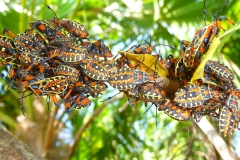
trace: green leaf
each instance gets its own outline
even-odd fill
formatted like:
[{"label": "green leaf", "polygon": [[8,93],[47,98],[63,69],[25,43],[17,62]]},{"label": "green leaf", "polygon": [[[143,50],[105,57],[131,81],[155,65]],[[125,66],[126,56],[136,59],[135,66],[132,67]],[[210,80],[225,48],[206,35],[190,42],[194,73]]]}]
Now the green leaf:
[{"label": "green leaf", "polygon": [[16,128],[17,124],[15,120],[10,116],[5,114],[2,112],[0,112],[1,121],[2,121],[11,126],[15,128]]}]

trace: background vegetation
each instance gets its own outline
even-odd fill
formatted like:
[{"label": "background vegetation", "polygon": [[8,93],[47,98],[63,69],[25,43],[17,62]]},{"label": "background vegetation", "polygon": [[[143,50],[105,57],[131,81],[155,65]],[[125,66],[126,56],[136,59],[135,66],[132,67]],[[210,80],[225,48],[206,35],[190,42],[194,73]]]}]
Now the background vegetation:
[{"label": "background vegetation", "polygon": [[[154,159],[220,159],[219,153],[208,139],[206,134],[192,121],[184,122],[175,121],[161,112],[156,113],[153,106],[145,115],[146,108],[140,103],[134,107],[128,106],[127,99],[119,96],[104,103],[99,101],[118,91],[109,88],[101,98],[94,99],[92,105],[85,109],[76,111],[73,117],[64,112],[64,105],[59,108],[51,104],[48,112],[45,97],[28,96],[23,102],[25,109],[25,118],[21,113],[21,101],[17,100],[22,94],[9,88],[4,80],[0,78],[0,125],[26,143],[40,155],[48,159],[145,159],[149,158]],[[103,39],[105,43],[111,47],[114,54],[119,50],[125,50],[134,44],[138,44],[152,37],[152,44],[168,44],[179,48],[179,40],[185,39],[190,41],[197,29],[204,25],[202,11],[203,1],[155,0],[123,0],[119,1],[107,0],[85,0],[65,1],[50,0],[43,2],[50,5],[60,19],[67,18],[81,22],[88,28],[92,39]],[[0,2],[0,29],[7,27],[15,34],[21,33],[29,27],[28,22],[45,19],[49,21],[55,14],[38,0],[5,0]],[[236,74],[235,82],[240,89],[239,77],[240,55],[240,36],[238,31],[228,40],[218,57],[212,57],[229,66]],[[240,18],[240,1],[232,0],[230,4],[225,7],[221,13],[237,23]],[[238,130],[231,136],[223,138],[231,152],[240,158],[240,149],[239,142],[240,134]],[[207,0],[206,9],[211,13],[215,13],[226,0]],[[166,47],[161,46],[155,50],[165,56],[171,53],[178,57],[179,52]],[[216,130],[218,130],[216,119],[211,119],[211,123]],[[227,29],[232,26],[223,21],[223,28]],[[207,14],[207,23],[211,23],[211,15]],[[158,123],[156,128],[156,119]]]}]

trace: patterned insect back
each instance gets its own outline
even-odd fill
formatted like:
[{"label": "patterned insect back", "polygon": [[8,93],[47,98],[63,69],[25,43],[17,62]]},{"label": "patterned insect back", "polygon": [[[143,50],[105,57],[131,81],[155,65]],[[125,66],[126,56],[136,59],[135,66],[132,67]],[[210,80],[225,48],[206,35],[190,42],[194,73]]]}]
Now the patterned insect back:
[{"label": "patterned insect back", "polygon": [[175,94],[175,96],[174,101],[178,103],[179,105],[184,107],[187,108],[191,108],[196,107],[205,103],[203,102],[208,100],[214,96],[212,89],[204,86],[200,86],[192,85],[189,84],[189,85],[185,87],[178,90]]},{"label": "patterned insect back", "polygon": [[107,58],[112,58],[113,56],[111,50],[108,46],[104,44],[103,40],[100,39],[94,42],[83,42],[82,45],[86,47],[90,57],[92,58],[103,59],[106,61],[107,61]]},{"label": "patterned insect back", "polygon": [[66,77],[62,76],[54,76],[56,77],[47,78],[37,81],[34,82],[29,84],[29,88],[33,91],[34,91],[35,94],[39,96],[53,94],[59,94],[63,92],[67,89],[68,85],[67,80],[66,82]]},{"label": "patterned insect back", "polygon": [[230,82],[234,79],[234,75],[232,71],[230,70],[228,66],[223,65],[215,61],[210,60],[206,63],[205,67],[205,71],[206,73],[214,75],[215,77],[221,81],[226,82]]},{"label": "patterned insect back", "polygon": [[78,63],[86,58],[87,50],[85,47],[78,45],[78,47],[75,46],[77,45],[69,45],[71,46],[66,46],[58,48],[54,50],[52,50],[50,51],[50,55],[56,55],[51,57],[53,58],[54,57],[58,57],[59,59],[65,63],[75,63],[79,64]]},{"label": "patterned insect back", "polygon": [[232,134],[238,126],[238,121],[239,123],[238,117],[234,116],[236,115],[233,110],[225,106],[221,109],[219,120],[219,130],[221,134],[225,137]]},{"label": "patterned insect back", "polygon": [[[67,112],[70,113],[74,110],[72,109],[79,109],[83,108],[88,107],[91,105],[91,101],[88,97],[88,96],[75,91],[71,92],[68,96],[67,93],[68,93],[70,92],[66,91],[60,94],[60,98],[64,99],[66,99],[64,103],[65,107]],[[67,97],[68,98],[65,98],[66,96],[67,95]]]},{"label": "patterned insect back", "polygon": [[110,65],[103,61],[95,59],[90,59],[88,60],[87,58],[87,60],[83,62],[83,60],[80,64],[81,67],[84,68],[83,72],[88,76],[93,79],[98,80],[107,81],[109,77],[109,72],[111,68],[111,65]]},{"label": "patterned insect back", "polygon": [[134,68],[122,68],[110,73],[109,82],[111,85],[113,87],[120,90],[127,90],[132,88],[138,85],[142,84],[146,82],[154,82],[154,77],[146,73],[141,71]]},{"label": "patterned insect back", "polygon": [[180,106],[173,102],[171,102],[166,105],[162,104],[158,106],[158,108],[160,111],[163,110],[165,114],[166,114],[172,118],[179,121],[186,121],[191,119],[191,117],[192,109],[188,109]]},{"label": "patterned insect back", "polygon": [[52,68],[53,70],[54,75],[57,76],[65,76],[67,79],[68,83],[76,83],[79,79],[79,72],[76,68],[68,66],[69,65],[59,65],[55,68]]},{"label": "patterned insect back", "polygon": [[201,118],[206,115],[212,116],[214,117],[218,117],[218,113],[217,113],[220,108],[222,108],[222,104],[220,103],[215,102],[213,99],[209,99],[208,101],[204,102],[204,104],[196,107],[194,109],[193,107],[192,116],[192,120],[193,118],[196,122],[200,122]]},{"label": "patterned insect back", "polygon": [[34,29],[38,30],[39,32],[40,33],[44,35],[42,36],[47,38],[46,40],[47,42],[45,43],[49,43],[50,40],[50,43],[53,39],[62,37],[64,36],[63,32],[59,30],[50,24],[49,25],[48,21],[44,20],[39,20],[31,22],[29,24],[31,28],[32,31],[34,31]]},{"label": "patterned insect back", "polygon": [[15,48],[14,40],[8,37],[2,36],[0,34],[0,48],[1,58],[4,59],[6,57],[11,56],[17,53],[16,46]]},{"label": "patterned insect back", "polygon": [[[18,34],[14,39],[14,43],[16,47],[19,51],[26,51],[28,52],[33,50],[36,51],[41,51],[42,48],[45,48],[38,40],[34,35],[26,33],[20,33],[22,34]],[[40,49],[38,48],[39,46],[40,48]]]},{"label": "patterned insect back", "polygon": [[89,33],[86,27],[82,24],[78,22],[72,20],[64,19],[60,20],[56,18],[54,18],[50,21],[52,21],[53,26],[60,28],[60,29],[63,28],[72,36],[76,37],[77,38],[86,39],[89,35]]},{"label": "patterned insect back", "polygon": [[156,84],[154,83],[147,83],[140,85],[138,88],[137,95],[138,93],[138,98],[143,101],[146,102],[157,102],[162,101],[166,99],[167,99],[167,94],[165,90],[164,90]]}]

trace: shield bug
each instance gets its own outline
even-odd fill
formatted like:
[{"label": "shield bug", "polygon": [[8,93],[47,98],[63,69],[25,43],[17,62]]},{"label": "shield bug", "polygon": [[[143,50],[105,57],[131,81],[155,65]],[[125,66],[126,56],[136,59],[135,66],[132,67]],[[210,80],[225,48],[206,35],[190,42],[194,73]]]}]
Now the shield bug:
[{"label": "shield bug", "polygon": [[190,85],[190,84],[180,89],[175,93],[175,96],[174,101],[178,103],[179,105],[180,106],[184,106],[182,107],[189,108],[196,107],[203,104],[204,102],[208,100],[214,96],[212,89],[208,87],[202,86]]},{"label": "shield bug", "polygon": [[111,86],[117,89],[122,90],[127,90],[132,88],[136,86],[137,85],[142,84],[146,82],[154,82],[154,77],[146,73],[136,69],[132,68],[122,68],[110,73],[109,82]]}]

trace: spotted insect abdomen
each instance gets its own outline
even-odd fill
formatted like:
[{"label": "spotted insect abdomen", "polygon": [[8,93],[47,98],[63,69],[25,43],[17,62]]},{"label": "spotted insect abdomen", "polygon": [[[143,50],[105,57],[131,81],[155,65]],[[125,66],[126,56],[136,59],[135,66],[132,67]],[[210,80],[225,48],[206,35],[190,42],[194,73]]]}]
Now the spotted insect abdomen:
[{"label": "spotted insect abdomen", "polygon": [[109,78],[109,82],[111,85],[113,87],[120,90],[127,90],[132,88],[136,86],[136,85],[132,84],[134,83],[134,69],[127,68],[124,68],[120,69],[116,70],[118,71],[112,72],[111,73]]},{"label": "spotted insect abdomen", "polygon": [[65,47],[60,50],[59,55],[58,57],[63,61],[68,63],[79,62],[85,58],[85,55],[87,52],[86,48],[82,46],[80,47],[79,45],[79,49],[72,48],[71,46],[69,47]]},{"label": "spotted insect abdomen", "polygon": [[57,76],[64,76],[66,77],[68,82],[71,83],[76,83],[78,81],[79,77],[79,72],[76,68],[65,65],[59,65],[55,68],[53,68],[54,75]]},{"label": "spotted insect abdomen", "polygon": [[190,84],[185,87],[178,90],[175,94],[175,96],[174,101],[178,103],[181,107],[182,106],[186,108],[189,108],[196,107],[203,104],[204,102],[208,100],[214,96],[212,89],[204,86],[202,86],[190,85]]},{"label": "spotted insect abdomen", "polygon": [[109,73],[108,73],[110,68],[112,67],[105,62],[104,61],[100,61],[93,59],[87,60],[86,58],[86,61],[83,62],[83,60],[80,64],[81,67],[84,68],[83,72],[88,76],[93,79],[98,80],[107,81],[109,78]]},{"label": "spotted insect abdomen", "polygon": [[224,106],[221,111],[220,113],[219,122],[219,128],[220,132],[224,137],[232,134],[238,126],[238,118],[232,109],[228,108],[229,107]]},{"label": "spotted insect abdomen", "polygon": [[233,78],[234,80],[234,75],[231,70],[230,70],[228,66],[223,65],[215,61],[210,60],[206,63],[205,67],[205,71],[206,73],[214,75],[215,77],[224,82],[232,82]]},{"label": "spotted insect abdomen", "polygon": [[63,92],[67,89],[68,85],[67,80],[66,82],[66,77],[62,76],[54,76],[56,77],[47,78],[41,79],[43,80],[36,81],[30,84],[29,85],[30,89],[32,89],[34,93],[38,95],[39,96],[55,94],[59,94]]},{"label": "spotted insect abdomen", "polygon": [[137,94],[139,99],[146,102],[157,102],[163,100],[167,98],[167,93],[161,88],[155,84],[153,83],[145,83],[147,84],[140,85],[137,92],[139,93]]},{"label": "spotted insect abdomen", "polygon": [[171,102],[169,104],[164,107],[164,113],[173,118],[174,119],[178,120],[179,121],[186,121],[190,119],[191,117],[192,109],[182,107],[177,105],[177,103]]}]

